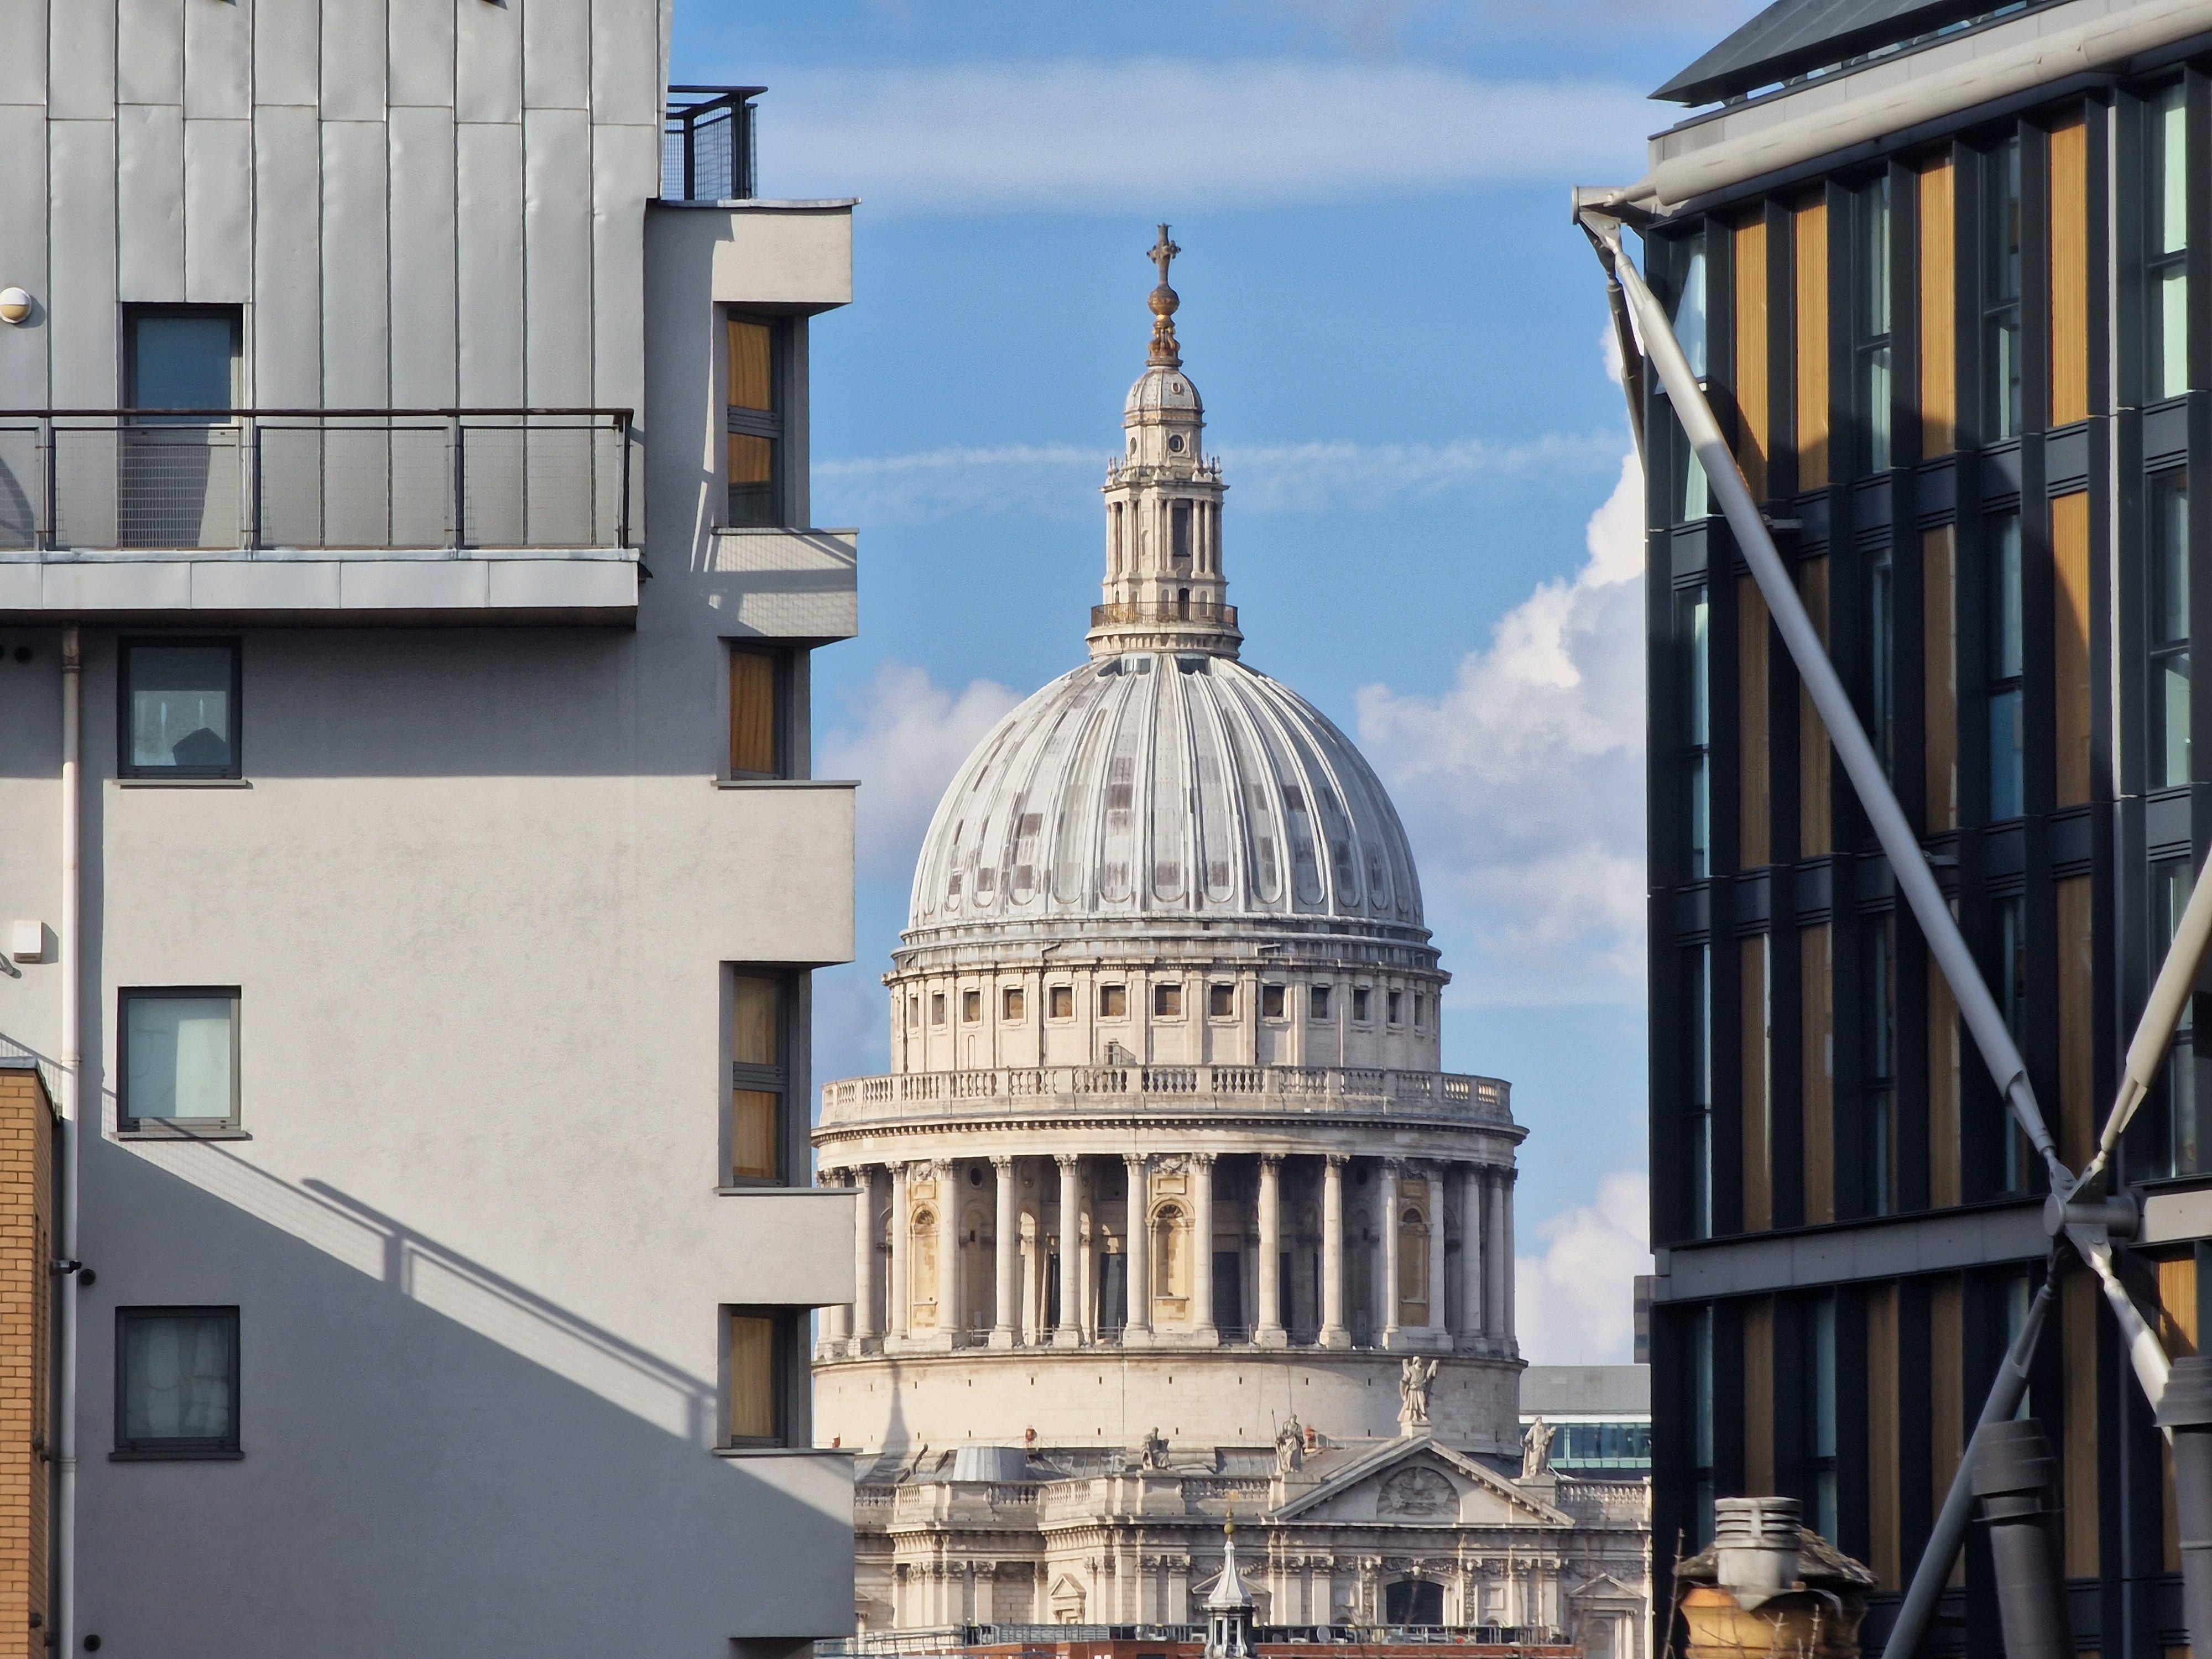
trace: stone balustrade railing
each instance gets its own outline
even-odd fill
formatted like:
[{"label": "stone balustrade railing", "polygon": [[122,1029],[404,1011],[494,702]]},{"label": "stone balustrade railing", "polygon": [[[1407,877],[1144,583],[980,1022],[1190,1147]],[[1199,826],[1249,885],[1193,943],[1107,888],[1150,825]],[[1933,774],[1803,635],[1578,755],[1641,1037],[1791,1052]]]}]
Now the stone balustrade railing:
[{"label": "stone balustrade railing", "polygon": [[1210,1099],[1263,1105],[1270,1112],[1334,1114],[1348,1109],[1428,1120],[1440,1116],[1508,1126],[1512,1122],[1508,1082],[1467,1074],[1414,1071],[1273,1066],[1125,1064],[993,1068],[899,1073],[837,1081],[822,1089],[822,1126],[857,1125],[895,1117],[963,1116],[993,1103],[1032,1108],[1060,1102],[1090,1111],[1111,1101],[1135,1109],[1188,1109]]}]

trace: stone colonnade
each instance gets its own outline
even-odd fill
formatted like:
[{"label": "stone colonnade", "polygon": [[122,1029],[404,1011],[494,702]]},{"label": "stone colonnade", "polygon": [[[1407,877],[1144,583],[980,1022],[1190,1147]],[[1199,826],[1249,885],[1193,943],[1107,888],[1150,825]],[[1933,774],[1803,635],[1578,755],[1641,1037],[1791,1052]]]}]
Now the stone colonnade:
[{"label": "stone colonnade", "polygon": [[[1198,1152],[1184,1154],[1049,1154],[1024,1158],[1000,1156],[824,1167],[823,1183],[859,1188],[855,1303],[829,1313],[823,1331],[833,1352],[918,1351],[971,1346],[1075,1347],[1102,1340],[1169,1346],[1243,1341],[1266,1347],[1448,1349],[1504,1355],[1513,1352],[1513,1169],[1508,1165],[1395,1157]],[[1295,1181],[1306,1200],[1307,1228],[1287,1223],[1285,1188]],[[1375,1189],[1359,1200],[1360,1237],[1347,1234],[1348,1185]],[[988,1240],[962,1217],[988,1214]],[[890,1225],[878,1227],[887,1182]]]}]

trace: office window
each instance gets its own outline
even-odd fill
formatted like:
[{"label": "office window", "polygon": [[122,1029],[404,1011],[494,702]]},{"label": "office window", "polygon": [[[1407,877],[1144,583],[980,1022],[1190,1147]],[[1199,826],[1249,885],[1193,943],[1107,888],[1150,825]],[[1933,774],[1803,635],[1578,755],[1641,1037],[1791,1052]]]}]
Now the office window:
[{"label": "office window", "polygon": [[1688,1153],[1690,1163],[1691,1237],[1705,1239],[1713,1234],[1711,1009],[1710,946],[1700,945],[1684,952],[1690,1015],[1687,1047]]},{"label": "office window", "polygon": [[144,411],[188,410],[206,413],[228,410],[236,405],[240,353],[240,309],[234,306],[129,306],[125,308],[125,398],[131,410]]},{"label": "office window", "polygon": [[1693,1503],[1692,1521],[1694,1546],[1702,1548],[1713,1536],[1716,1486],[1717,1444],[1715,1308],[1708,1303],[1692,1311],[1690,1340],[1692,1358],[1693,1426],[1692,1468]]},{"label": "office window", "polygon": [[1736,578],[1738,696],[1736,699],[1739,757],[1738,796],[1738,868],[1754,869],[1771,863],[1771,821],[1770,723],[1770,616],[1756,580],[1747,574]]},{"label": "office window", "polygon": [[780,329],[774,324],[733,317],[727,321],[728,361],[727,414],[728,522],[732,527],[769,527],[783,522],[781,453],[784,432],[779,387],[783,366]]},{"label": "office window", "polygon": [[1947,525],[1923,532],[1923,684],[1924,701],[1924,757],[1928,831],[1934,833],[1958,827],[1958,764],[1957,647],[1955,623],[1955,526]]},{"label": "office window", "polygon": [[1887,775],[1894,777],[1894,598],[1893,564],[1890,548],[1885,546],[1868,555],[1869,734]]},{"label": "office window", "polygon": [[803,1048],[797,1032],[796,984],[789,976],[756,972],[733,974],[730,1024],[732,1103],[731,1171],[733,1183],[785,1184],[791,1181],[793,1154],[805,1146],[805,1120],[797,1109],[791,1086],[790,1056]]},{"label": "office window", "polygon": [[1992,822],[2018,817],[2024,813],[2023,721],[2021,678],[2024,663],[2021,520],[2016,511],[1990,515],[1985,522],[1984,545],[1988,563],[1985,586],[1989,611],[1984,650],[1990,674],[1987,696],[1989,732],[1989,817]]},{"label": "office window", "polygon": [[1893,915],[1872,918],[1867,927],[1863,956],[1867,979],[1865,1003],[1866,1107],[1865,1121],[1869,1168],[1867,1194],[1874,1215],[1890,1215],[1898,1210],[1897,1076],[1895,930]]},{"label": "office window", "polygon": [[204,1131],[236,1127],[240,1121],[239,992],[234,988],[125,989],[119,994],[118,1065],[123,1085],[118,1109],[119,1127],[127,1131]]},{"label": "office window", "polygon": [[1182,985],[1179,982],[1157,982],[1153,987],[1153,1011],[1157,1017],[1180,1018],[1182,1012]]},{"label": "office window", "polygon": [[1054,1019],[1066,1019],[1073,1018],[1073,999],[1072,985],[1054,985],[1048,989],[1048,1017]]},{"label": "office window", "polygon": [[2149,783],[2152,787],[2178,787],[2191,780],[2190,588],[2187,469],[2179,467],[2151,474],[2146,493],[2149,587]]},{"label": "office window", "polygon": [[1106,984],[1099,987],[1099,1017],[1105,1018],[1125,1018],[1127,1013],[1127,987],[1121,984]]},{"label": "office window", "polygon": [[[2193,1017],[2195,997],[2185,1002],[2160,1083],[2165,1107],[2164,1173],[2175,1176],[2200,1173],[2204,1168],[2197,1103],[2193,1046]],[[2161,861],[2151,866],[2152,932],[2153,957],[2149,965],[2154,978],[2170,949],[2182,915],[2193,891],[2194,873],[2189,859]]]},{"label": "office window", "polygon": [[1208,1012],[1210,1017],[1219,1018],[1232,1018],[1236,1011],[1236,988],[1234,983],[1215,982],[1208,986]]},{"label": "office window", "polygon": [[[2024,899],[2014,896],[1998,898],[1994,904],[1992,933],[1997,954],[1996,978],[2002,1014],[2016,1043],[2024,1043],[2027,1000],[2027,961]],[[2013,1193],[2027,1191],[2033,1148],[2007,1108],[2002,1138],[2002,1190]]]},{"label": "office window", "polygon": [[1983,301],[1984,441],[1997,441],[2018,435],[2022,424],[2022,190],[2020,142],[2016,136],[1996,146],[1984,156]]},{"label": "office window", "polygon": [[1286,987],[1279,984],[1266,984],[1261,988],[1261,1012],[1264,1018],[1273,1019],[1286,1018]]},{"label": "office window", "polygon": [[1884,472],[1892,465],[1892,205],[1890,180],[1886,173],[1857,191],[1853,321],[1856,398],[1863,436],[1861,474]]},{"label": "office window", "polygon": [[1682,666],[1684,737],[1682,749],[1687,799],[1688,873],[1692,878],[1703,878],[1710,873],[1710,726],[1708,611],[1705,588],[1700,586],[1681,591],[1676,594],[1677,639]]},{"label": "office window", "polygon": [[124,640],[118,652],[119,773],[128,777],[234,778],[240,775],[239,720],[241,684],[240,647],[236,640]]},{"label": "office window", "polygon": [[792,1375],[797,1347],[796,1316],[783,1310],[732,1310],[727,1315],[727,1385],[728,1413],[726,1444],[732,1448],[774,1448],[791,1445],[793,1434]]},{"label": "office window", "polygon": [[2189,157],[2185,88],[2178,81],[2152,94],[2146,103],[2147,134],[2146,170],[2144,340],[2146,356],[2145,398],[2148,402],[2180,395],[2188,387],[2187,201]]},{"label": "office window", "polygon": [[1364,1024],[1370,1022],[1371,992],[1368,987],[1355,987],[1352,994],[1352,1018],[1357,1023]]},{"label": "office window", "polygon": [[1327,1020],[1330,1016],[1330,987],[1324,985],[1314,985],[1310,989],[1310,1018],[1315,1020]]},{"label": "office window", "polygon": [[1386,1012],[1388,1024],[1394,1026],[1402,1024],[1403,993],[1395,989],[1388,992],[1386,997]]},{"label": "office window", "polygon": [[119,1458],[236,1457],[239,1454],[239,1310],[234,1307],[137,1307],[117,1309],[115,1455]]},{"label": "office window", "polygon": [[[1680,252],[1682,276],[1675,300],[1672,321],[1679,341],[1693,374],[1704,383],[1708,373],[1707,252],[1705,233],[1701,229],[1684,240]],[[1709,483],[1703,466],[1678,427],[1680,518],[1686,522],[1708,516],[1711,511]]]},{"label": "office window", "polygon": [[1002,991],[1002,1017],[1006,1021],[1018,1023],[1024,1018],[1024,991],[1019,987],[1006,987]]},{"label": "office window", "polygon": [[1839,1416],[1838,1389],[1837,1302],[1832,1292],[1816,1298],[1809,1310],[1806,1364],[1809,1397],[1811,1474],[1814,1494],[1813,1514],[1806,1517],[1812,1529],[1832,1540],[1838,1534]]},{"label": "office window", "polygon": [[[1798,854],[1802,859],[1825,856],[1832,850],[1832,744],[1808,687],[1801,681],[1798,692]],[[1824,556],[1801,561],[1796,575],[1806,611],[1824,647],[1830,643],[1830,560]]]},{"label": "office window", "polygon": [[799,660],[794,653],[733,646],[729,653],[730,712],[730,775],[734,778],[769,779],[792,777],[796,744],[794,694]]}]

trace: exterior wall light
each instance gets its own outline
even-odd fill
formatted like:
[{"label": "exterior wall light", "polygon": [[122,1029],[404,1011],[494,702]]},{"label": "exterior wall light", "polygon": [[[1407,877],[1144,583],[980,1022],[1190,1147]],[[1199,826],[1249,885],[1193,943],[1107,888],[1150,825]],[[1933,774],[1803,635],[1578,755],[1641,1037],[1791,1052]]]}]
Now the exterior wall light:
[{"label": "exterior wall light", "polygon": [[20,325],[31,316],[33,307],[33,300],[27,291],[19,286],[10,286],[0,290],[0,320],[12,325]]}]

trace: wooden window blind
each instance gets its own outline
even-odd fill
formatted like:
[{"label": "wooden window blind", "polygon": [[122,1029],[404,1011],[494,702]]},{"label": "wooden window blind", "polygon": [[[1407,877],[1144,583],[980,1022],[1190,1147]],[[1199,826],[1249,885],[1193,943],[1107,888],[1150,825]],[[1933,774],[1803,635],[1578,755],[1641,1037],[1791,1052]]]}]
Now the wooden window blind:
[{"label": "wooden window blind", "polygon": [[[1801,683],[1799,696],[1799,857],[1808,858],[1825,855],[1832,850],[1831,744],[1810,693]],[[1804,562],[1799,568],[1799,586],[1803,604],[1824,647],[1829,643],[1829,563],[1825,556]]]},{"label": "wooden window blind", "polygon": [[2074,1271],[2062,1278],[2059,1299],[2063,1335],[2062,1398],[2063,1443],[2061,1452],[2064,1511],[2063,1531],[2067,1577],[2097,1577],[2100,1571],[2099,1524],[2100,1521],[2096,1354],[2099,1287],[2087,1271]]},{"label": "wooden window blind", "polygon": [[1959,1012],[1950,988],[1932,951],[1927,958],[1927,1039],[1929,1203],[1938,1208],[1962,1203],[1962,1154],[1960,1106],[1961,1037]]},{"label": "wooden window blind", "polygon": [[751,1315],[731,1315],[729,1321],[729,1439],[732,1444],[774,1443],[781,1438],[779,1334],[774,1317]]},{"label": "wooden window blind", "polygon": [[1894,1283],[1874,1286],[1866,1302],[1866,1326],[1869,1562],[1882,1589],[1893,1590],[1903,1588],[1903,1538],[1900,1453],[1899,1291]]},{"label": "wooden window blind", "polygon": [[[1930,1465],[1928,1494],[1930,1515],[1940,1513],[1966,1452],[1968,1423],[1965,1390],[1965,1282],[1961,1275],[1948,1275],[1935,1281],[1929,1296]],[[1966,1551],[1961,1550],[1948,1582],[1954,1585],[1964,1583]]]},{"label": "wooden window blind", "polygon": [[1956,447],[1956,384],[1957,380],[1955,176],[1951,161],[1946,156],[1923,166],[1918,173],[1919,398],[1922,418],[1921,447],[1923,459],[1950,453]]},{"label": "wooden window blind", "polygon": [[1959,719],[1955,604],[1956,585],[1956,526],[1945,525],[1923,533],[1923,732],[1927,831],[1934,834],[1958,828],[1959,781]]},{"label": "wooden window blind", "polygon": [[766,652],[733,648],[730,653],[730,769],[732,777],[771,777],[780,775],[778,733],[782,674],[780,659]]},{"label": "wooden window blind", "polygon": [[732,1179],[741,1182],[778,1182],[785,1177],[785,1103],[787,1095],[784,1030],[787,990],[782,980],[753,974],[734,975],[732,1008],[732,1108],[731,1160]]},{"label": "wooden window blind", "polygon": [[1768,232],[1765,220],[1762,214],[1745,221],[1734,232],[1734,356],[1737,425],[1735,453],[1753,501],[1765,501],[1767,494],[1767,460],[1771,439],[1769,358]]},{"label": "wooden window blind", "polygon": [[1741,1228],[1747,1231],[1763,1231],[1772,1228],[1771,1090],[1771,1021],[1768,935],[1759,935],[1740,939],[1740,1054],[1739,1079],[1741,1208]]},{"label": "wooden window blind", "polygon": [[1802,1013],[1800,1036],[1802,1067],[1801,1104],[1802,1116],[1804,1224],[1820,1224],[1835,1220],[1832,1029],[1833,1005],[1830,925],[1821,924],[1800,930]]},{"label": "wooden window blind", "polygon": [[1798,489],[1802,491],[1825,487],[1829,483],[1829,301],[1828,228],[1825,201],[1816,198],[1797,208],[1793,216],[1796,372],[1795,433]]},{"label": "wooden window blind", "polygon": [[2091,734],[2089,537],[2088,496],[2084,492],[2057,497],[2051,504],[2053,570],[2053,650],[2056,804],[2061,807],[2085,804],[2091,799]]},{"label": "wooden window blind", "polygon": [[2049,256],[2051,422],[2059,427],[2084,420],[2088,416],[2089,344],[2087,168],[2087,128],[2078,112],[2053,128],[2049,137]]}]

